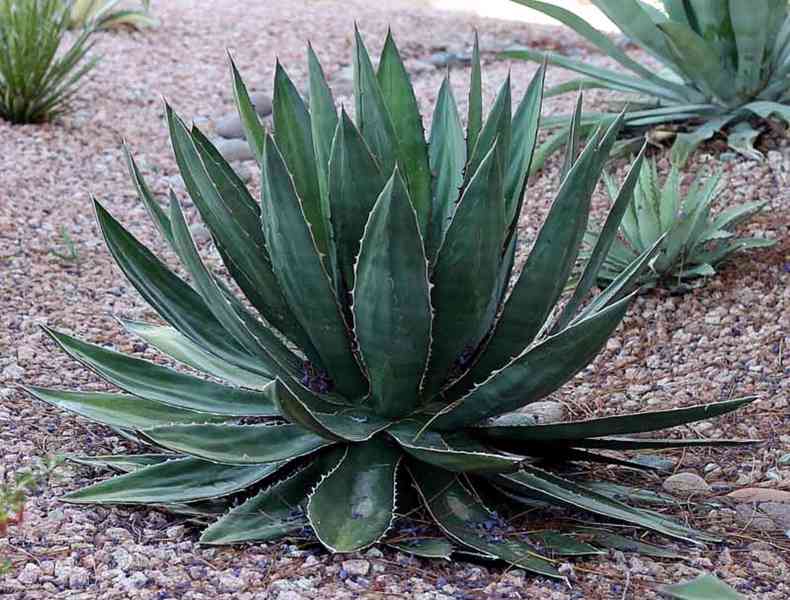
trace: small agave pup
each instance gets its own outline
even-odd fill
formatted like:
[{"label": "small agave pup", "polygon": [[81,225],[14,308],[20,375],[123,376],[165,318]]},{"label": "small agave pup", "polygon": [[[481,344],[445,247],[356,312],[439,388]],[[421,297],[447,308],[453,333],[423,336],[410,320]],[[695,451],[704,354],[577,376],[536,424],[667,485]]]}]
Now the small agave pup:
[{"label": "small agave pup", "polygon": [[[200,541],[219,544],[267,540],[311,530],[324,546],[335,552],[353,552],[382,541],[424,556],[446,556],[456,550],[505,561],[548,576],[561,576],[542,554],[597,553],[597,547],[551,531],[529,537],[517,533],[481,502],[482,493],[512,504],[541,502],[576,509],[685,540],[708,540],[712,537],[615,499],[612,486],[573,482],[548,472],[548,460],[624,462],[601,452],[740,443],[726,440],[649,439],[627,436],[718,416],[749,403],[746,399],[676,410],[545,425],[514,411],[551,393],[589,364],[623,317],[632,297],[624,294],[655,251],[650,248],[603,292],[582,306],[614,235],[601,237],[582,279],[562,311],[551,317],[575,263],[587,224],[590,198],[620,125],[594,135],[579,157],[569,156],[568,172],[524,268],[513,274],[525,182],[536,138],[543,82],[541,69],[513,114],[508,80],[483,121],[479,59],[474,62],[466,136],[448,80],[441,87],[427,144],[415,96],[393,39],[388,36],[376,71],[358,33],[354,58],[356,122],[336,107],[315,54],[309,49],[310,111],[280,65],[275,72],[273,139],[262,128],[234,66],[235,93],[248,138],[262,165],[262,196],[260,205],[197,127],[190,129],[167,108],[171,138],[182,177],[230,276],[249,302],[243,302],[204,263],[193,241],[179,202],[172,197],[168,214],[155,201],[131,158],[130,167],[140,196],[191,278],[192,286],[174,274],[97,203],[98,220],[112,256],[138,291],[168,324],[123,321],[127,328],[151,345],[212,379],[186,374],[49,331],[65,351],[124,392],[98,393],[30,389],[35,397],[111,427],[151,448],[148,454],[76,458],[82,462],[126,472],[65,496],[70,503],[150,504],[212,520]],[[638,160],[609,217],[616,229],[636,180]],[[419,506],[436,522],[436,530],[400,527]]]},{"label": "small agave pup", "polygon": [[[774,245],[774,239],[736,237],[733,229],[762,209],[764,202],[748,203],[723,211],[712,219],[710,214],[711,206],[721,189],[721,175],[710,176],[706,181],[701,175],[693,181],[684,197],[681,192],[681,173],[674,167],[661,187],[655,163],[643,163],[633,199],[623,217],[619,230],[619,235],[614,241],[598,274],[599,281],[605,284],[612,282],[636,259],[663,236],[657,253],[638,280],[640,284],[649,287],[659,285],[682,291],[691,280],[716,275],[715,267],[739,251]],[[613,202],[617,200],[618,188],[611,178],[605,177],[608,192]],[[590,251],[595,248],[600,232],[588,232],[585,240]],[[582,251],[582,258],[588,254]]]}]

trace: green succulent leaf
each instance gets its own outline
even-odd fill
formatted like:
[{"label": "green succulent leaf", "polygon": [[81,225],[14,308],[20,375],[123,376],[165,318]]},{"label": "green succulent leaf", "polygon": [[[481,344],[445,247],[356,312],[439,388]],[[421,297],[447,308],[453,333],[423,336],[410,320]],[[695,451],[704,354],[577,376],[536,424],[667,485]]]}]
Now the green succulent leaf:
[{"label": "green succulent leaf", "polygon": [[265,392],[233,388],[189,375],[143,360],[87,343],[45,327],[45,332],[73,358],[94,371],[109,382],[136,396],[166,405],[210,414],[236,416],[275,416],[277,412],[270,395]]},{"label": "green succulent leaf", "polygon": [[627,435],[655,431],[716,417],[746,406],[755,401],[755,396],[684,408],[661,411],[644,412],[583,420],[540,425],[530,421],[527,415],[512,416],[508,415],[493,420],[478,429],[481,435],[492,440],[510,441],[518,443],[576,441],[607,436]]},{"label": "green succulent leaf", "polygon": [[322,362],[319,368],[325,368],[340,392],[350,398],[357,398],[366,394],[368,386],[351,350],[350,333],[338,304],[328,275],[323,265],[299,197],[283,158],[272,140],[268,140],[264,151],[262,200],[266,217],[263,222],[267,245],[270,249],[276,274],[285,295],[295,312],[296,318],[308,332]]},{"label": "green succulent leaf", "polygon": [[329,215],[324,213],[312,130],[311,117],[303,100],[279,61],[276,65],[273,100],[273,112],[274,138],[282,158],[291,174],[295,191],[299,198],[305,220],[310,226],[315,245],[322,257],[329,253]]},{"label": "green succulent leaf", "polygon": [[135,455],[98,455],[94,456],[76,455],[67,455],[66,457],[69,461],[89,467],[105,469],[110,469],[126,473],[132,472],[144,467],[161,464],[167,461],[184,458],[183,455],[167,454],[139,454]]},{"label": "green succulent leaf", "polygon": [[336,449],[317,457],[308,464],[291,475],[271,485],[230,511],[221,518],[210,525],[201,535],[200,543],[214,545],[269,541],[299,531],[309,525],[305,509],[306,491],[314,487],[325,473],[335,467],[342,456]]},{"label": "green succulent leaf", "polygon": [[400,444],[404,451],[423,463],[431,464],[451,472],[501,472],[515,470],[525,459],[519,456],[491,451],[467,438],[456,436],[444,436],[438,432],[429,430],[421,432],[419,423],[412,421],[402,421],[387,428],[387,433]]},{"label": "green succulent leaf", "polygon": [[124,394],[115,394],[100,392],[72,392],[34,387],[29,387],[25,390],[38,399],[56,407],[63,409],[104,425],[126,429],[141,429],[174,423],[211,422],[227,421],[230,417],[198,412],[179,408],[159,402]]},{"label": "green succulent leaf", "polygon": [[[321,212],[327,219],[331,219],[331,214],[329,194],[329,165],[333,139],[338,123],[338,116],[333,96],[318,58],[309,42],[308,45],[308,57],[309,85],[311,102],[310,111],[310,122],[315,155],[318,180],[321,197]],[[331,229],[328,234],[331,241]],[[332,246],[330,241],[330,251]]]},{"label": "green succulent leaf", "polygon": [[453,377],[453,366],[462,362],[461,356],[474,350],[486,334],[491,324],[485,317],[491,315],[490,304],[495,301],[504,232],[503,163],[502,146],[497,142],[491,149],[470,181],[462,196],[438,253],[432,277],[433,286],[431,299],[435,312],[432,334],[431,360],[424,384],[427,395],[435,393]]},{"label": "green succulent leaf", "polygon": [[262,160],[266,131],[261,123],[254,106],[250,98],[247,88],[233,59],[230,57],[230,64],[233,83],[233,91],[236,104],[246,139],[259,163]]},{"label": "green succulent leaf", "polygon": [[423,126],[415,93],[391,32],[388,30],[377,71],[377,77],[381,90],[383,99],[390,115],[397,144],[398,162],[409,193],[422,235],[426,237],[431,216],[432,203],[431,190],[431,170],[429,166],[429,154]]},{"label": "green succulent leaf", "polygon": [[643,542],[624,536],[608,532],[603,532],[599,531],[592,535],[591,541],[600,546],[608,549],[619,550],[623,552],[630,552],[652,557],[678,560],[686,557],[666,548]]},{"label": "green succulent leaf", "polygon": [[672,598],[679,600],[746,600],[746,596],[739,593],[713,575],[711,574],[703,574],[691,581],[683,583],[666,586],[662,587],[662,592]]},{"label": "green succulent leaf", "polygon": [[354,85],[355,111],[358,126],[363,138],[380,165],[383,173],[388,174],[392,173],[399,159],[398,142],[394,124],[387,106],[387,102],[359,30],[355,26],[355,44],[353,68],[354,72]]},{"label": "green succulent leaf", "polygon": [[534,533],[530,533],[528,537],[531,542],[536,543],[538,547],[553,555],[564,556],[584,556],[604,554],[604,551],[589,544],[581,541],[572,535],[559,533],[552,531],[542,531]]},{"label": "green succulent leaf", "polygon": [[279,382],[276,404],[282,415],[290,421],[303,427],[325,439],[337,441],[344,440],[357,442],[366,441],[388,426],[391,422],[362,408],[331,404],[311,394],[300,393],[298,384],[290,383],[287,387]]},{"label": "green succulent leaf", "polygon": [[349,445],[345,454],[337,466],[324,476],[310,496],[307,511],[310,523],[321,543],[333,552],[351,552],[363,549],[379,541],[390,527],[394,518],[397,468],[402,456],[393,446],[377,437],[365,443]]},{"label": "green succulent leaf", "polygon": [[475,31],[471,65],[470,86],[468,96],[467,139],[467,156],[471,157],[474,151],[482,128],[483,118],[482,82],[481,63],[478,32]]},{"label": "green succulent leaf", "polygon": [[433,185],[433,205],[431,215],[430,229],[427,241],[427,252],[432,264],[452,218],[463,180],[464,166],[466,162],[466,149],[463,130],[448,74],[445,78],[439,91],[433,115],[429,146],[430,170],[434,174]]},{"label": "green succulent leaf", "polygon": [[172,460],[136,469],[128,474],[120,475],[65,495],[62,500],[70,503],[91,504],[163,504],[189,502],[223,497],[245,489],[277,472],[283,463],[249,466],[227,466],[189,457]]},{"label": "green succulent leaf", "polygon": [[558,388],[586,366],[598,352],[623,318],[632,298],[629,296],[536,345],[515,358],[510,363],[456,402],[437,415],[432,425],[441,430],[452,430],[477,423],[489,417],[512,411],[544,397]]},{"label": "green succulent leaf", "polygon": [[419,492],[429,512],[446,534],[465,548],[501,559],[513,565],[541,575],[558,578],[562,577],[547,559],[539,555],[531,545],[521,540],[512,528],[502,527],[504,531],[499,532],[485,526],[489,523],[497,524],[498,519],[482,504],[478,498],[462,485],[456,475],[443,470],[429,467],[419,466],[412,473]]},{"label": "green succulent leaf", "polygon": [[202,424],[194,423],[154,427],[140,432],[146,439],[171,451],[184,453],[194,457],[226,465],[255,465],[280,462],[304,456],[332,443],[296,425],[269,425]]},{"label": "green succulent leaf", "polygon": [[366,402],[374,413],[387,417],[400,417],[411,413],[418,407],[421,381],[426,368],[431,337],[432,311],[431,307],[427,260],[418,220],[405,185],[397,168],[377,200],[368,220],[355,269],[354,306],[354,327],[360,351],[371,385],[370,397]]},{"label": "green succulent leaf", "polygon": [[332,146],[329,168],[329,197],[332,208],[332,224],[339,268],[347,290],[354,289],[354,268],[366,222],[375,202],[386,183],[387,179],[382,173],[377,160],[373,156],[359,131],[346,112],[342,110]]},{"label": "green succulent leaf", "polygon": [[496,482],[517,493],[524,492],[553,503],[588,511],[595,514],[640,526],[668,536],[696,543],[700,540],[715,542],[717,538],[684,527],[656,513],[634,508],[542,470],[532,466],[525,466],[521,471],[511,474],[495,475]]},{"label": "green succulent leaf", "polygon": [[192,341],[199,344],[210,353],[246,370],[266,376],[270,372],[260,366],[260,361],[243,349],[233,337],[229,336],[198,293],[171,271],[104,209],[98,202],[94,202],[97,218],[106,243],[115,261],[135,288],[163,319]]},{"label": "green succulent leaf", "polygon": [[271,384],[272,378],[247,371],[209,353],[201,346],[180,333],[173,327],[123,319],[118,319],[125,329],[156,349],[183,364],[214,377],[221,379],[233,385],[241,387],[262,390]]},{"label": "green succulent leaf", "polygon": [[214,316],[239,343],[251,354],[257,357],[266,365],[267,371],[275,374],[286,373],[293,375],[299,374],[301,361],[273,332],[258,320],[233,296],[225,290],[223,286],[210,272],[199,254],[179,202],[173,194],[170,205],[170,218],[174,241],[183,264],[192,277],[199,292],[203,297]]},{"label": "green succulent leaf", "polygon": [[397,550],[423,558],[438,558],[450,560],[451,556],[454,551],[453,545],[445,539],[437,538],[411,538],[399,541],[390,541],[386,544]]}]

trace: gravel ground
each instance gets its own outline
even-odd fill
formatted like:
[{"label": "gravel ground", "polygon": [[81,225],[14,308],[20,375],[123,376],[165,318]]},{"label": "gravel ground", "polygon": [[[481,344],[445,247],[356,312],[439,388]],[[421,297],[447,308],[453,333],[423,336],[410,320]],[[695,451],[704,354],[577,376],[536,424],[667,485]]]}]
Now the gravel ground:
[{"label": "gravel ground", "polygon": [[[421,561],[387,550],[333,557],[312,547],[284,543],[208,550],[196,546],[197,531],[179,518],[153,511],[74,507],[58,503],[58,496],[96,479],[99,473],[67,465],[28,503],[25,522],[0,541],[0,553],[13,567],[0,586],[7,599],[85,599],[94,598],[187,599],[418,598],[430,600],[473,598],[656,598],[659,584],[687,579],[709,570],[753,598],[789,598],[790,522],[790,368],[787,363],[790,310],[790,197],[790,142],[774,137],[761,142],[770,159],[759,164],[723,154],[729,183],[720,200],[723,206],[758,199],[769,201],[769,209],[748,226],[751,232],[780,240],[774,248],[733,261],[704,287],[679,298],[656,292],[640,297],[598,360],[553,397],[571,417],[673,407],[756,393],[762,400],[740,414],[693,427],[700,437],[756,437],[765,441],[749,450],[692,451],[669,454],[673,472],[701,475],[704,503],[687,503],[682,494],[671,512],[693,525],[721,533],[727,543],[706,548],[676,547],[684,559],[655,559],[616,551],[592,561],[577,561],[567,584],[493,566]],[[118,273],[101,244],[88,199],[92,193],[152,247],[162,249],[128,180],[121,154],[121,140],[126,138],[158,194],[178,184],[163,122],[162,95],[183,115],[206,125],[230,109],[231,98],[224,51],[230,47],[251,87],[266,90],[277,55],[298,82],[304,84],[304,40],[310,38],[342,92],[342,75],[350,56],[352,17],[356,19],[376,52],[389,22],[415,74],[415,86],[425,107],[432,106],[443,72],[423,62],[432,52],[464,50],[476,26],[485,52],[520,42],[587,56],[591,51],[568,32],[440,12],[402,1],[373,9],[361,0],[273,0],[257,3],[174,0],[154,4],[163,26],[150,32],[101,35],[97,50],[105,58],[78,96],[74,112],[55,124],[37,127],[0,125],[0,435],[3,474],[8,477],[37,456],[73,452],[124,452],[127,444],[107,430],[29,400],[15,387],[19,384],[105,389],[90,373],[76,366],[44,339],[38,325],[47,324],[99,343],[154,356],[119,331],[113,316],[145,318],[151,313]],[[522,224],[527,237],[533,236],[551,201],[558,167],[555,160],[532,182]],[[663,477],[600,469],[597,474],[660,490]],[[511,65],[489,59],[484,73],[487,102]],[[689,171],[713,167],[722,150],[714,142],[697,155]],[[517,62],[512,65],[515,90],[522,92],[535,68]],[[458,66],[453,80],[462,106],[468,70]],[[62,230],[72,237],[79,258],[66,261]],[[567,99],[548,102],[547,112],[567,111]],[[590,93],[587,106],[593,109],[603,96]],[[567,77],[552,68],[550,84]],[[590,59],[603,64],[607,59],[590,53]],[[742,502],[759,494],[759,505]],[[599,194],[596,211],[606,204]]]}]

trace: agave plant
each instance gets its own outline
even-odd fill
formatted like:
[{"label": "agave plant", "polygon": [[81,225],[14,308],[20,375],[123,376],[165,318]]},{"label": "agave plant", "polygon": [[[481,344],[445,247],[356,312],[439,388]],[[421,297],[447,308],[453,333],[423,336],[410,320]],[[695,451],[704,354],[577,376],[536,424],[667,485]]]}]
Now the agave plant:
[{"label": "agave plant", "polygon": [[[757,2],[738,0],[663,0],[663,11],[640,0],[591,0],[631,40],[661,63],[663,69],[658,70],[634,60],[614,42],[571,11],[539,0],[512,0],[544,13],[570,27],[619,64],[617,69],[603,68],[557,54],[545,54],[528,49],[519,49],[506,53],[511,57],[549,62],[580,74],[579,78],[547,91],[547,95],[559,94],[580,88],[601,88],[638,96],[629,105],[626,121],[627,129],[639,132],[654,126],[675,123],[685,128],[676,137],[672,150],[673,162],[680,167],[698,145],[728,126],[727,140],[731,149],[754,158],[762,156],[752,145],[762,129],[754,129],[755,121],[776,118],[790,123],[790,11],[787,0],[761,0]],[[541,157],[562,144],[565,135],[561,131],[542,149]],[[593,119],[597,122],[603,115],[590,115],[589,128]]]},{"label": "agave plant", "polygon": [[[127,472],[66,495],[66,502],[155,505],[213,520],[200,539],[205,545],[259,541],[311,531],[331,552],[353,552],[383,540],[423,556],[448,556],[454,549],[508,562],[554,578],[561,575],[537,549],[550,553],[597,553],[596,547],[550,531],[523,537],[483,503],[481,493],[532,506],[537,501],[580,510],[684,539],[712,539],[655,513],[639,510],[614,498],[613,486],[579,484],[546,470],[560,460],[636,464],[603,452],[738,443],[725,440],[648,439],[631,435],[709,418],[742,407],[749,399],[669,411],[542,425],[518,409],[550,394],[589,363],[624,316],[632,296],[624,294],[655,251],[651,248],[607,289],[582,306],[613,236],[602,236],[588,269],[562,311],[551,318],[576,259],[587,224],[591,193],[621,124],[595,134],[579,156],[569,156],[569,169],[524,268],[513,273],[518,221],[538,125],[544,75],[538,73],[512,116],[510,82],[505,81],[487,118],[483,120],[479,58],[474,65],[465,137],[449,80],[441,85],[427,144],[413,89],[392,36],[388,36],[376,71],[357,31],[354,59],[356,122],[343,110],[338,113],[317,57],[309,48],[310,110],[279,63],[274,82],[274,138],[261,126],[235,65],[232,70],[238,108],[263,174],[260,205],[197,127],[189,128],[167,107],[171,139],[182,176],[229,275],[247,299],[245,303],[200,257],[178,199],[171,196],[169,212],[160,207],[130,156],[130,169],[140,197],[192,280],[192,286],[170,270],[97,203],[98,221],[113,258],[134,286],[168,324],[122,321],[148,344],[212,379],[178,371],[47,330],[64,351],[125,392],[108,393],[29,389],[35,397],[111,427],[151,448],[146,454],[76,458],[82,462]],[[399,525],[419,506],[437,523],[435,532]],[[628,179],[609,218],[618,224],[635,182],[635,174]]]},{"label": "agave plant", "polygon": [[0,0],[0,117],[13,123],[37,123],[53,119],[65,111],[81,80],[95,65],[97,59],[90,59],[86,57],[92,46],[91,31],[83,31],[64,52],[59,49],[66,33],[69,20],[68,9],[61,0],[32,0],[21,2],[17,0]]},{"label": "agave plant", "polygon": [[139,29],[157,25],[157,21],[150,14],[150,0],[141,0],[141,8],[129,8],[121,5],[122,0],[72,0],[69,28],[76,29],[81,29],[85,28],[97,30],[103,30],[124,27]]},{"label": "agave plant", "polygon": [[[720,173],[705,179],[699,175],[691,184],[685,196],[681,192],[681,176],[677,168],[672,168],[662,187],[655,162],[645,162],[642,167],[632,202],[626,211],[620,226],[619,235],[614,241],[598,274],[599,280],[604,283],[614,281],[637,258],[648,248],[653,247],[660,238],[659,251],[639,279],[640,284],[647,286],[663,285],[676,290],[684,290],[689,280],[716,275],[715,267],[741,250],[771,246],[775,240],[753,237],[737,237],[732,229],[763,208],[765,202],[747,203],[722,212],[715,217],[711,217],[711,206],[722,187]],[[614,202],[619,191],[613,180],[605,175],[608,193]],[[587,245],[591,250],[596,245],[600,232],[592,231],[586,234]]]}]

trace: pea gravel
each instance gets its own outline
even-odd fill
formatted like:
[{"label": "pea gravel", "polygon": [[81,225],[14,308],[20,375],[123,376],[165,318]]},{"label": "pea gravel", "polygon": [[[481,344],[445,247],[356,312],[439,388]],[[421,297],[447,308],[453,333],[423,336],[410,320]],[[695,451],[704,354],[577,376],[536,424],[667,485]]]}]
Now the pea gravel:
[{"label": "pea gravel", "polygon": [[[669,514],[725,536],[726,544],[699,548],[669,544],[682,559],[657,559],[619,551],[562,566],[567,582],[551,581],[499,566],[417,560],[387,549],[334,557],[312,546],[283,543],[212,549],[197,546],[197,530],[178,517],[149,510],[72,507],[58,502],[59,496],[104,475],[68,464],[28,500],[24,522],[0,539],[0,554],[12,568],[0,582],[0,595],[10,600],[102,598],[216,600],[345,598],[446,600],[487,598],[596,599],[658,598],[657,587],[711,571],[750,598],[777,599],[790,597],[788,562],[790,558],[790,343],[790,197],[790,144],[779,131],[760,141],[768,159],[758,164],[728,154],[714,142],[705,146],[689,167],[690,173],[722,165],[729,183],[720,200],[721,207],[758,199],[769,201],[767,210],[746,227],[750,233],[779,240],[772,249],[738,258],[702,288],[680,297],[657,291],[641,297],[597,360],[549,400],[561,403],[566,416],[574,418],[685,405],[753,394],[762,399],[743,412],[693,427],[703,437],[747,437],[765,440],[754,448],[679,452],[662,455],[671,471],[659,476],[597,468],[596,475],[659,490],[669,474],[692,473],[705,482],[691,504],[681,492]],[[38,328],[45,323],[93,341],[154,358],[150,349],[121,333],[113,317],[148,318],[150,311],[112,265],[95,225],[88,197],[93,193],[142,240],[163,251],[128,179],[120,150],[125,138],[158,195],[172,186],[183,196],[163,123],[163,95],[183,114],[211,132],[214,120],[232,109],[225,50],[230,49],[252,88],[267,91],[277,56],[299,84],[305,85],[304,44],[310,38],[345,105],[353,19],[357,20],[372,50],[377,52],[389,23],[414,74],[417,93],[425,111],[432,106],[444,71],[430,64],[431,54],[467,52],[474,27],[479,29],[484,53],[484,85],[488,103],[510,67],[517,95],[523,92],[535,68],[530,64],[495,61],[492,53],[517,42],[558,50],[602,64],[609,62],[567,31],[443,12],[403,0],[384,5],[356,0],[269,0],[265,2],[172,0],[153,2],[161,26],[151,31],[101,34],[96,49],[104,58],[74,102],[75,111],[49,126],[13,126],[0,121],[0,473],[7,480],[38,457],[70,452],[99,453],[127,451],[127,443],[108,430],[31,401],[17,388],[21,384],[105,390],[103,383],[59,353]],[[526,238],[533,240],[557,183],[558,160],[532,180],[521,224]],[[464,111],[468,67],[453,65],[453,83]],[[566,112],[572,99],[553,99],[545,104],[547,113]],[[589,93],[586,108],[599,108],[603,94]],[[549,84],[568,79],[559,69],[549,69]],[[73,241],[76,257],[70,260],[64,233]],[[607,201],[598,193],[595,211],[599,216]]]}]

